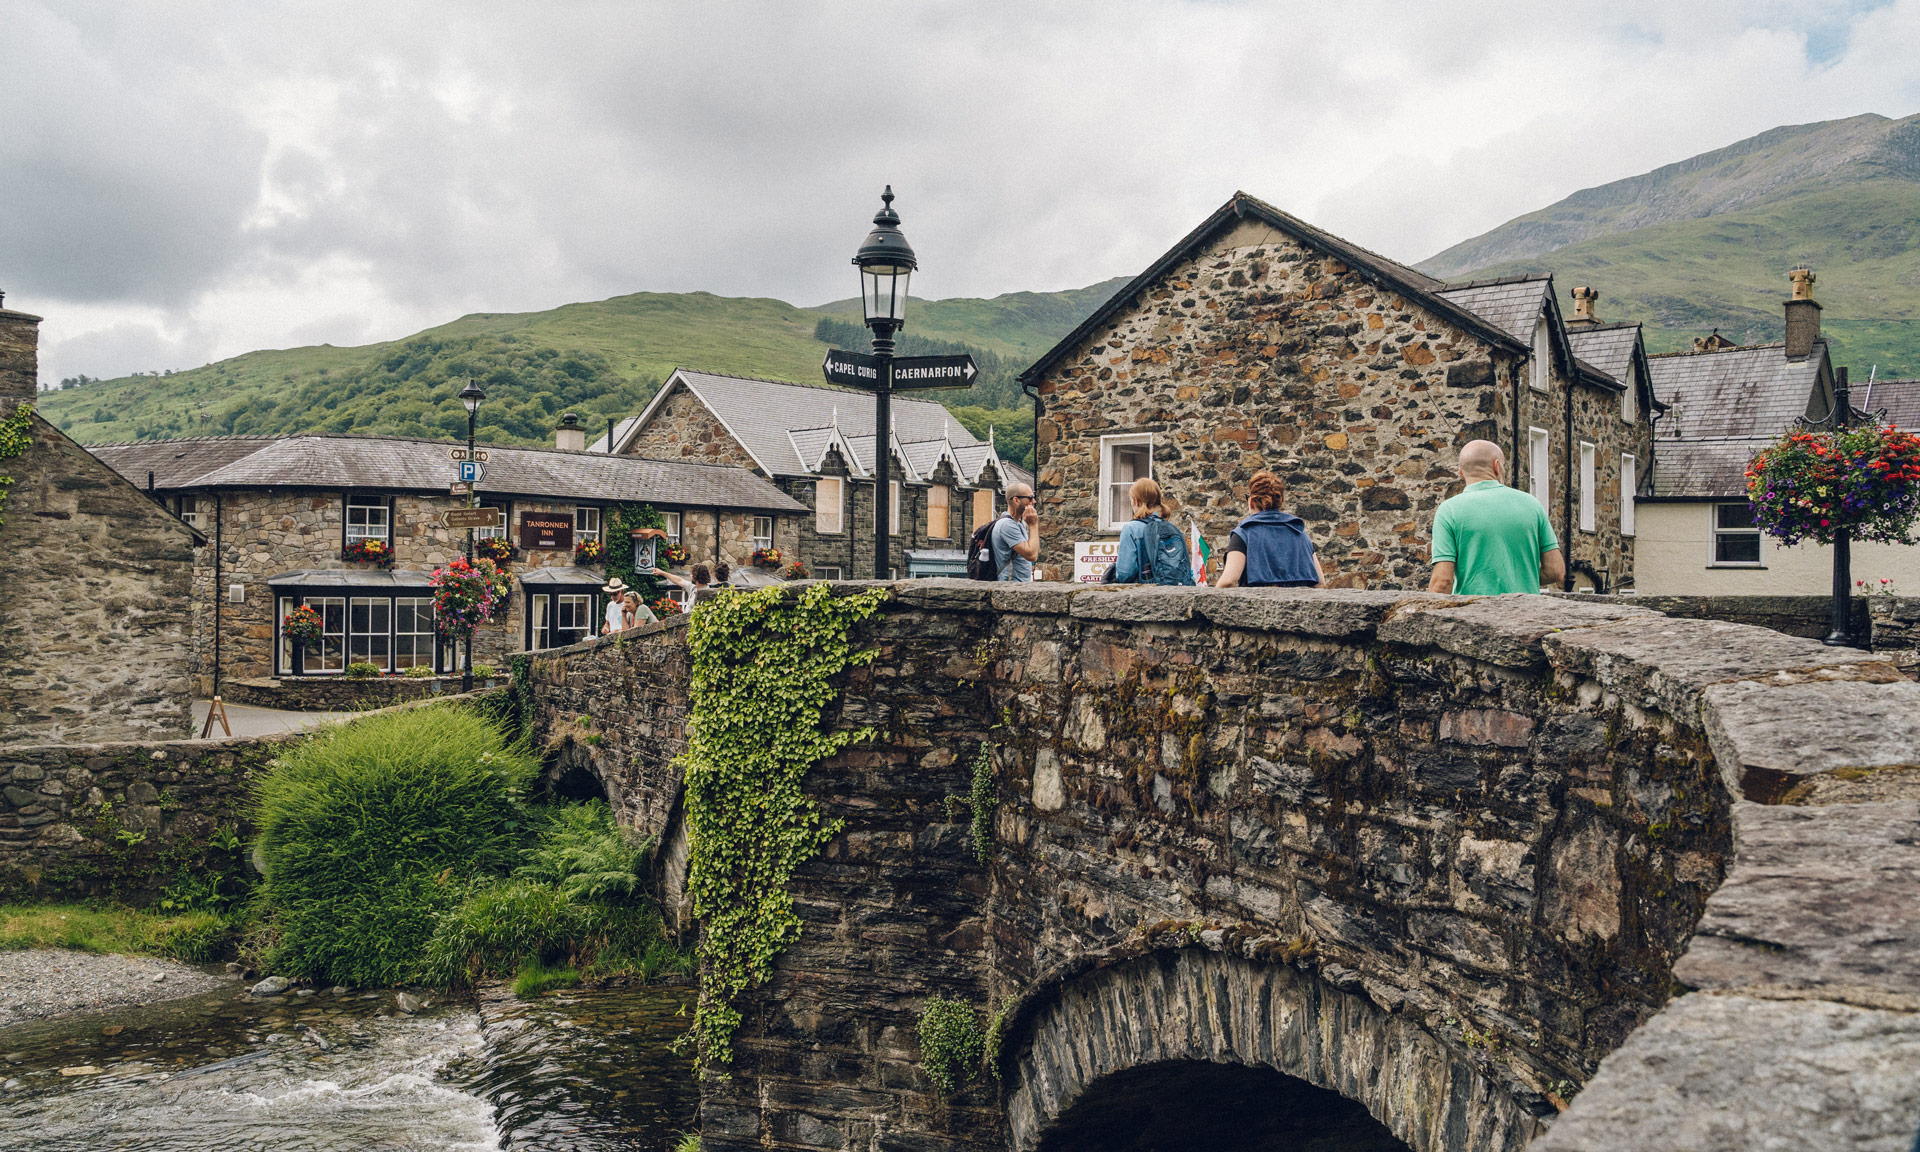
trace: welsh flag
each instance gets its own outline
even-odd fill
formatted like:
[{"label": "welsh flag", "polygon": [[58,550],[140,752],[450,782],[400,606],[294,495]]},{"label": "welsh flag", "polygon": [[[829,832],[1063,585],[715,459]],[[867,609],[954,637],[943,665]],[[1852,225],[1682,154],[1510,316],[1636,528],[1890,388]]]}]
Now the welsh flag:
[{"label": "welsh flag", "polygon": [[1190,560],[1193,577],[1196,585],[1206,584],[1206,568],[1213,551],[1199,529],[1197,523],[1190,518]]}]

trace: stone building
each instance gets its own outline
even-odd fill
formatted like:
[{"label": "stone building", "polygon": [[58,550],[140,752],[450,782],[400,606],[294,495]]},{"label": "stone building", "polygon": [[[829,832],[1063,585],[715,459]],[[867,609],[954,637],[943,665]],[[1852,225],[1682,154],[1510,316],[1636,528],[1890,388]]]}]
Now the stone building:
[{"label": "stone building", "polygon": [[[1695,350],[1650,358],[1652,387],[1667,407],[1656,423],[1652,485],[1639,507],[1640,548],[1637,590],[1649,594],[1700,595],[1819,595],[1831,592],[1832,550],[1811,542],[1785,547],[1759,531],[1748,502],[1744,469],[1754,454],[1802,418],[1821,419],[1833,410],[1835,372],[1827,342],[1821,337],[1820,306],[1812,296],[1813,272],[1796,268],[1790,275],[1792,294],[1786,302],[1786,341],[1741,347],[1716,336],[1699,342]],[[1920,588],[1920,549],[1886,544],[1855,544],[1851,554],[1852,574],[1876,587],[1883,578],[1904,594]],[[1862,382],[1852,389],[1851,405],[1863,416],[1885,411],[1889,423],[1920,431],[1920,392],[1911,381]]]},{"label": "stone building", "polygon": [[[198,534],[29,409],[37,387],[38,316],[0,308],[0,425],[23,431],[21,451],[1,458],[0,500],[0,553],[8,558],[7,577],[0,585],[0,744],[176,738],[189,735],[191,696],[188,595]],[[8,819],[37,820],[32,811]]]},{"label": "stone building", "polygon": [[[612,430],[616,454],[662,460],[692,460],[748,468],[771,481],[813,513],[798,524],[796,556],[812,574],[825,578],[868,578],[874,574],[874,397],[869,393],[677,369],[643,412]],[[890,569],[900,577],[930,573],[932,564],[964,562],[964,548],[974,528],[1003,509],[999,494],[1013,482],[1032,483],[1031,475],[1001,459],[991,441],[977,441],[938,403],[897,395],[892,399]]]},{"label": "stone building", "polygon": [[[150,491],[209,540],[193,572],[194,668],[207,692],[218,677],[243,680],[338,675],[351,663],[370,662],[391,673],[424,666],[451,673],[458,665],[454,646],[435,639],[430,571],[463,554],[467,532],[443,527],[441,513],[466,506],[464,490],[453,494],[455,444],[428,440],[330,435],[277,438],[214,437],[91,446],[91,451],[129,481]],[[498,665],[510,652],[560,646],[599,632],[604,574],[596,563],[575,557],[580,544],[594,540],[611,549],[632,544],[606,538],[609,509],[620,503],[649,503],[666,514],[670,538],[688,549],[690,563],[722,558],[745,569],[756,546],[792,548],[803,507],[759,476],[721,463],[653,461],[585,452],[577,425],[564,422],[557,437],[569,450],[490,446],[478,500],[502,511],[502,526],[475,532],[510,546],[516,591],[505,622],[478,629],[474,661]],[[289,642],[280,626],[288,612],[303,603],[322,613],[328,634],[310,649]],[[366,541],[388,546],[387,560],[356,559]]]},{"label": "stone building", "polygon": [[[1240,192],[1021,375],[1041,400],[1037,465],[1046,564],[1062,567],[1074,542],[1113,537],[1130,514],[1124,492],[1132,479],[1152,475],[1173,500],[1179,525],[1196,524],[1218,549],[1243,513],[1249,476],[1265,468],[1287,480],[1289,508],[1307,520],[1332,586],[1421,588],[1429,576],[1431,523],[1438,504],[1461,487],[1454,471],[1459,446],[1474,438],[1492,439],[1505,449],[1508,481],[1541,499],[1567,552],[1571,585],[1609,590],[1631,579],[1634,549],[1631,493],[1645,482],[1651,402],[1637,333],[1567,323],[1548,276],[1447,284],[1342,240]],[[1611,370],[1586,359],[1581,349],[1605,344]]]}]

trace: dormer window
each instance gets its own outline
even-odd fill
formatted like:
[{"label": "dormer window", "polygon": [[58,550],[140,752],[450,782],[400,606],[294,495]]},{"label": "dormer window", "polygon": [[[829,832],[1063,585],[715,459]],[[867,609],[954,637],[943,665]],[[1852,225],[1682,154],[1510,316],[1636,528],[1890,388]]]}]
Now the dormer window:
[{"label": "dormer window", "polygon": [[1541,392],[1549,392],[1551,367],[1551,350],[1550,329],[1547,321],[1544,317],[1537,322],[1534,330],[1529,382],[1532,389]]}]

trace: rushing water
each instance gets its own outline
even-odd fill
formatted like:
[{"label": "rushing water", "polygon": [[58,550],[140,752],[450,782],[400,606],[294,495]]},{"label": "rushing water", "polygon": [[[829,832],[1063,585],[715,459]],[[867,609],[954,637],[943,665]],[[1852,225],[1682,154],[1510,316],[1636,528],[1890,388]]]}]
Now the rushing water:
[{"label": "rushing water", "polygon": [[255,999],[228,989],[152,1006],[0,1029],[0,1148],[62,1152],[238,1152],[244,1150],[355,1152],[422,1149],[663,1152],[693,1121],[697,1092],[685,1058],[668,1050],[686,1026],[687,989],[648,987],[553,993],[527,1004],[500,994],[431,1005],[413,1017],[393,1012],[390,992]]}]

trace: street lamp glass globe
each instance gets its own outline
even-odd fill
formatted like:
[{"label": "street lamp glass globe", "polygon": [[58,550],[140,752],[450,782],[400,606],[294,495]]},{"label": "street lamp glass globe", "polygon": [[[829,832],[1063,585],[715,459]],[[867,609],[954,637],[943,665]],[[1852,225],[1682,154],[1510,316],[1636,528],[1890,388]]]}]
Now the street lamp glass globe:
[{"label": "street lamp glass globe", "polygon": [[891,321],[895,326],[903,324],[908,294],[909,279],[912,270],[910,266],[893,264],[862,265],[863,297],[865,317],[869,326],[876,321]]},{"label": "street lamp glass globe", "polygon": [[474,414],[485,397],[485,392],[469,380],[464,388],[458,393],[458,397],[469,414]]}]

